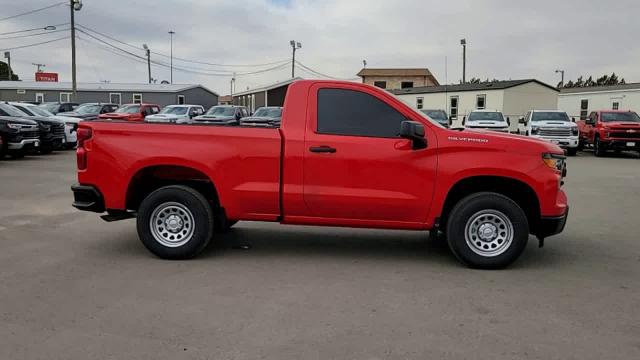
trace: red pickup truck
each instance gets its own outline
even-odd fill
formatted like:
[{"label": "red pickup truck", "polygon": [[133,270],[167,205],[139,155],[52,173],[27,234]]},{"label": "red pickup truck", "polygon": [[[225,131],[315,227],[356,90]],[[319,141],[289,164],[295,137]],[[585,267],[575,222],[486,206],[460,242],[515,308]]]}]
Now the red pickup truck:
[{"label": "red pickup truck", "polygon": [[82,122],[78,130],[77,166],[79,184],[72,186],[75,208],[101,213],[107,212],[103,219],[113,221],[136,216],[139,238],[149,250],[161,258],[182,259],[196,256],[214,237],[214,231],[224,230],[241,220],[277,222],[289,224],[419,230],[444,233],[452,252],[467,265],[480,268],[502,268],[513,262],[523,251],[531,233],[541,240],[564,230],[568,212],[567,197],[561,188],[566,171],[564,152],[552,143],[513,135],[471,130],[450,130],[412,109],[386,91],[367,85],[347,82],[302,80],[291,84],[286,95],[281,125],[273,128],[263,127],[191,124],[187,125],[115,122]]},{"label": "red pickup truck", "polygon": [[613,150],[617,152],[624,150],[634,150],[640,152],[640,117],[637,113],[630,111],[609,110],[593,111],[586,120],[581,120],[577,122],[580,134],[580,147],[587,145],[593,146],[595,156],[600,157],[605,155],[608,150]]},{"label": "red pickup truck", "polygon": [[115,111],[111,113],[100,114],[97,119],[106,120],[122,120],[139,122],[143,122],[146,116],[152,115],[156,114],[160,112],[160,106],[155,104],[127,104],[123,105]]}]

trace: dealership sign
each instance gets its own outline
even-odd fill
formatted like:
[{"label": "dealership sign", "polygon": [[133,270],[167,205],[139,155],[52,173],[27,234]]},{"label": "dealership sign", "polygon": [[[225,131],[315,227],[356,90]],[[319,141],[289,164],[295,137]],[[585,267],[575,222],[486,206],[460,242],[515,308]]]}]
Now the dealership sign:
[{"label": "dealership sign", "polygon": [[38,82],[58,82],[58,73],[40,72],[36,72],[35,75],[35,80]]}]

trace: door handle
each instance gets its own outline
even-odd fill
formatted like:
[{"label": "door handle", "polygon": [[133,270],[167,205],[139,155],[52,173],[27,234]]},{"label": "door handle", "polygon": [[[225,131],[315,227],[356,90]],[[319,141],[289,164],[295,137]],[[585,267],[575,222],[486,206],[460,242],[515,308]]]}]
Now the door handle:
[{"label": "door handle", "polygon": [[310,152],[317,153],[336,153],[337,150],[336,149],[329,146],[318,146],[316,147],[310,147],[309,150]]}]

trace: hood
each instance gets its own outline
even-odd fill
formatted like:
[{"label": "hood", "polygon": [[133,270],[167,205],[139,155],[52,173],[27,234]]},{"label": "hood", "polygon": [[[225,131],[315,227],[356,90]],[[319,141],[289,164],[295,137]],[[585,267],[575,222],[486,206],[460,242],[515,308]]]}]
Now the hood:
[{"label": "hood", "polygon": [[119,113],[107,113],[97,116],[101,119],[123,119],[131,117],[137,114]]},{"label": "hood", "polygon": [[467,120],[465,124],[465,126],[470,127],[493,128],[504,128],[509,126],[507,122],[505,121],[483,120],[475,121],[471,121]]},{"label": "hood", "polygon": [[83,119],[75,117],[59,116],[56,115],[56,116],[49,117],[52,119],[61,121],[67,123],[76,123],[76,124],[83,120]]},{"label": "hood", "polygon": [[226,121],[233,120],[237,119],[233,116],[224,116],[204,115],[200,115],[202,116],[195,117],[194,120],[198,121],[214,121],[212,122],[219,121]]},{"label": "hood", "polygon": [[262,117],[251,116],[243,118],[242,117],[241,121],[246,122],[280,122],[282,118],[274,117]]},{"label": "hood", "polygon": [[64,125],[64,122],[56,119],[52,117],[28,116],[30,117],[24,117],[27,119],[33,120],[40,123],[43,123],[51,125],[60,125],[60,124]]},{"label": "hood", "polygon": [[491,150],[489,149],[536,155],[544,153],[564,154],[564,152],[560,147],[545,140],[519,135],[479,129],[465,129],[463,130],[446,130],[446,138],[451,146],[463,146]]},{"label": "hood", "polygon": [[630,129],[628,128],[636,129],[640,128],[640,122],[603,122],[603,127],[617,128]]},{"label": "hood", "polygon": [[152,115],[146,116],[146,119],[154,119],[171,120],[188,118],[188,116],[186,115],[165,114],[164,114],[156,114]]},{"label": "hood", "polygon": [[78,118],[83,119],[92,119],[97,118],[99,114],[81,114],[77,112],[73,111],[74,112],[69,112],[59,113],[55,115],[61,116]]},{"label": "hood", "polygon": [[577,127],[577,124],[573,123],[574,122],[562,121],[556,121],[550,120],[546,121],[544,120],[542,121],[533,121],[531,122],[531,126],[541,127],[546,128],[548,127],[553,128],[573,128]]},{"label": "hood", "polygon": [[5,116],[0,116],[0,123],[16,123],[24,125],[36,125],[39,124],[35,121],[24,118],[9,117]]}]

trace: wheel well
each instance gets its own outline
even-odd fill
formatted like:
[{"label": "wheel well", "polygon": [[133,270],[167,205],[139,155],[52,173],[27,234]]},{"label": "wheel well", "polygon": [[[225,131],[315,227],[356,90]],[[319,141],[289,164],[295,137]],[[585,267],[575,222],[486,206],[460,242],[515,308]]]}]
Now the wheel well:
[{"label": "wheel well", "polygon": [[442,229],[445,229],[449,214],[455,205],[464,198],[472,194],[480,192],[492,192],[501,194],[511,199],[519,205],[524,211],[529,223],[530,232],[535,234],[540,222],[540,205],[536,193],[530,186],[523,182],[515,179],[505,177],[485,176],[478,176],[464,179],[455,184],[448,193],[446,199],[438,226]]},{"label": "wheel well", "polygon": [[164,165],[146,167],[138,171],[132,178],[128,187],[126,198],[126,209],[137,211],[142,201],[152,192],[162,187],[170,185],[183,185],[191,187],[201,193],[210,203],[215,213],[220,208],[219,197],[214,184],[208,176],[200,171],[189,167]]}]

